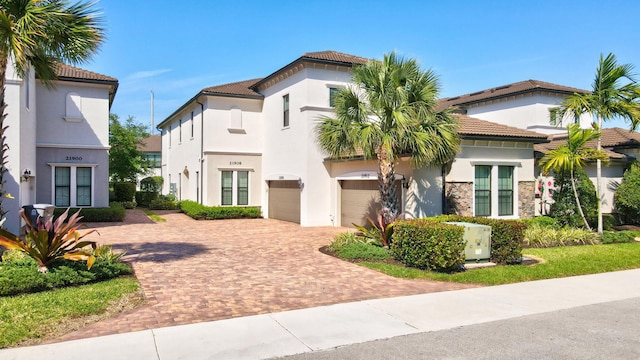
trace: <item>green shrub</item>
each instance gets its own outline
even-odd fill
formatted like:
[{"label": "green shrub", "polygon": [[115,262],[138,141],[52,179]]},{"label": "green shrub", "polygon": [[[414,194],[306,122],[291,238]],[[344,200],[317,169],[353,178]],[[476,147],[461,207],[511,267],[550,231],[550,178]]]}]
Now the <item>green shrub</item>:
[{"label": "green shrub", "polygon": [[7,250],[2,253],[2,262],[13,262],[24,259],[28,257],[23,251],[17,250]]},{"label": "green shrub", "polygon": [[466,244],[463,238],[464,228],[459,226],[440,223],[423,219],[397,221],[394,227],[394,240],[391,246],[391,252],[395,259],[403,263],[407,266],[436,271],[451,271],[460,269],[466,260],[464,252]]},{"label": "green shrub", "polygon": [[[122,222],[126,214],[125,210],[121,203],[115,202],[111,202],[109,208],[82,208],[81,215],[82,217],[81,222]],[[64,208],[56,208],[54,211],[54,217],[57,217],[63,214],[66,209]],[[81,208],[71,208],[70,212],[73,213],[77,212]]]},{"label": "green shrub", "polygon": [[601,242],[604,244],[628,243],[635,241],[636,235],[633,231],[604,231]]},{"label": "green shrub", "polygon": [[159,195],[157,192],[143,191],[137,191],[135,194],[135,201],[137,205],[148,208],[151,202],[159,197]]},{"label": "green shrub", "polygon": [[25,258],[20,260],[16,260],[4,263],[0,267],[0,296],[8,296],[26,293],[31,293],[69,286],[73,286],[114,278],[119,276],[132,274],[131,267],[123,263],[98,260],[93,265],[90,270],[86,270],[86,265],[76,262],[65,260],[59,260],[53,263],[48,273],[45,274],[38,272],[38,265],[36,261],[30,258]]},{"label": "green shrub", "polygon": [[522,245],[524,238],[524,230],[528,227],[526,223],[520,220],[510,220],[494,219],[482,217],[470,217],[455,215],[442,215],[428,219],[435,221],[442,222],[468,222],[491,226],[491,261],[500,264],[517,264],[522,262]]},{"label": "green shrub", "polygon": [[364,242],[363,237],[359,236],[354,232],[349,231],[337,234],[332,241],[328,246],[329,250],[336,252],[343,246],[350,243],[357,242]]},{"label": "green shrub", "polygon": [[624,173],[621,183],[617,188],[614,195],[614,207],[624,223],[633,224],[640,224],[640,164],[636,161]]},{"label": "green shrub", "polygon": [[180,202],[180,210],[189,216],[197,220],[233,219],[242,218],[260,218],[262,215],[259,207],[237,207],[232,206],[216,207],[211,207],[205,206],[193,201],[187,200]]},{"label": "green shrub", "polygon": [[577,228],[565,227],[558,229],[535,224],[528,227],[525,231],[524,242],[525,246],[536,248],[543,248],[560,246],[583,245],[593,245],[599,243],[599,237],[597,233],[585,229]]},{"label": "green shrub", "polygon": [[345,244],[339,247],[336,253],[340,258],[348,260],[384,260],[390,258],[390,253],[386,248],[369,243],[356,241]]},{"label": "green shrub", "polygon": [[134,201],[134,198],[136,190],[136,184],[131,182],[117,182],[113,184],[114,190],[115,201],[122,202],[130,202]]},{"label": "green shrub", "polygon": [[538,225],[555,229],[559,229],[562,227],[558,221],[554,218],[547,216],[537,216],[537,217],[521,220],[523,221],[529,226]]},{"label": "green shrub", "polygon": [[607,230],[609,231],[613,230],[619,225],[618,221],[614,215],[612,214],[603,214],[603,230]]},{"label": "green shrub", "polygon": [[152,177],[147,177],[141,180],[140,183],[140,187],[141,191],[146,192],[151,192],[160,193],[163,184],[163,180],[162,176],[150,176]]},{"label": "green shrub", "polygon": [[160,197],[160,198],[153,200],[149,203],[148,208],[151,210],[178,210],[179,206],[177,202],[173,199],[166,198]]},{"label": "green shrub", "polygon": [[[584,223],[578,210],[574,193],[571,184],[570,172],[561,172],[555,175],[555,185],[557,190],[552,192],[552,197],[554,201],[550,209],[550,216],[556,219],[562,226],[579,227],[584,227]],[[576,181],[576,189],[578,193],[583,211],[587,220],[592,228],[597,222],[597,200],[594,183],[587,177],[585,172],[582,168],[578,167],[574,170],[574,177]]]}]

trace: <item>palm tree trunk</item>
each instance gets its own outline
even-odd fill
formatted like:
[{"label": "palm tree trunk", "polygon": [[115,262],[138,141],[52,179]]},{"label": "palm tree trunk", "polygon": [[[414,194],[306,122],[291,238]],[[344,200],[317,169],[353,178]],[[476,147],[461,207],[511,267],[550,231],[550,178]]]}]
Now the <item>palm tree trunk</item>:
[{"label": "palm tree trunk", "polygon": [[[598,222],[597,226],[597,230],[598,234],[603,235],[603,227],[602,204],[602,164],[600,159],[597,159],[596,164],[596,184],[597,206]],[[598,127],[598,131],[601,131],[602,122],[602,118],[597,114]],[[601,150],[601,137],[598,137],[597,142],[597,151],[600,152]]]},{"label": "palm tree trunk", "polygon": [[577,189],[575,184],[574,173],[573,169],[571,169],[570,174],[572,188],[575,198],[577,207],[584,223],[586,228],[590,231],[591,229],[586,218],[584,214],[578,194]]},{"label": "palm tree trunk", "polygon": [[7,127],[4,123],[7,115],[5,111],[7,106],[5,99],[6,72],[8,60],[7,56],[3,54],[0,54],[0,219],[4,218],[7,212],[4,208],[2,204],[6,194],[4,189],[6,181],[4,175],[8,172],[7,165],[7,159],[8,155],[6,151],[10,148],[6,142],[6,133]]},{"label": "palm tree trunk", "polygon": [[398,213],[398,209],[396,193],[395,174],[395,166],[394,162],[388,159],[386,151],[378,149],[377,154],[379,169],[378,176],[380,196],[381,205],[383,209],[388,209],[388,212],[384,212],[388,220],[397,217]]}]

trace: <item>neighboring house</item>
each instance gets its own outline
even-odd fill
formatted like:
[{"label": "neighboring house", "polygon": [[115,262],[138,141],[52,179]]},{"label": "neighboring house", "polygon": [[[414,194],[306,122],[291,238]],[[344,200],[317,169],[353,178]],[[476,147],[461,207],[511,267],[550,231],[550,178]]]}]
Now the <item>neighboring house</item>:
[{"label": "neighboring house", "polygon": [[[373,160],[366,161],[360,158],[336,159],[327,158],[316,143],[315,126],[322,115],[333,115],[331,95],[337,89],[349,86],[352,66],[365,63],[368,59],[332,51],[323,51],[306,54],[264,78],[211,87],[203,89],[158,125],[162,135],[162,173],[165,179],[164,193],[173,192],[180,200],[191,199],[210,206],[247,205],[261,206],[265,217],[295,222],[305,226],[362,224],[377,207],[377,163]],[[529,217],[534,216],[534,145],[548,141],[544,134],[459,114],[461,124],[462,150],[449,166],[432,166],[414,169],[407,159],[401,159],[396,169],[401,210],[410,218],[436,215],[452,209],[462,214],[508,218]]]},{"label": "neighboring house", "polygon": [[138,188],[139,188],[141,180],[147,177],[154,176],[162,176],[161,170],[162,166],[162,158],[161,154],[162,146],[161,142],[162,140],[160,134],[155,134],[141,140],[141,144],[140,144],[137,149],[144,153],[145,157],[149,164],[149,168],[147,173],[138,176],[137,183]]},{"label": "neighboring house", "polygon": [[13,71],[12,65],[8,67],[6,88],[7,116],[5,124],[9,126],[6,133],[8,146],[8,172],[4,189],[13,195],[15,199],[4,199],[3,206],[8,212],[5,228],[17,234],[20,228],[19,211],[22,205],[37,203],[53,204],[58,207],[108,207],[108,158],[109,142],[108,137],[109,113],[118,85],[117,79],[59,63],[56,69],[58,78],[52,87],[44,86],[31,71],[24,79],[17,77]]}]

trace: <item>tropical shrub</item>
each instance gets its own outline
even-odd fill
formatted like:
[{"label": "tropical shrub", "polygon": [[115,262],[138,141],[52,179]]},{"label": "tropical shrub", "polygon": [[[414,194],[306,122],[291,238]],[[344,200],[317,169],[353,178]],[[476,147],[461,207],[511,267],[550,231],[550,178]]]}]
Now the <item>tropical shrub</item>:
[{"label": "tropical shrub", "polygon": [[510,220],[494,219],[482,217],[471,217],[455,215],[444,215],[435,217],[429,219],[440,222],[468,222],[491,226],[491,261],[500,264],[519,264],[522,260],[522,243],[524,239],[524,231],[527,227],[526,223],[520,220]]},{"label": "tropical shrub", "polygon": [[239,207],[235,206],[213,207],[204,206],[194,201],[186,200],[180,202],[180,210],[189,216],[197,220],[233,219],[242,218],[260,218],[262,215],[259,207]]},{"label": "tropical shrub", "polygon": [[463,238],[464,228],[459,226],[434,222],[427,219],[415,219],[413,220],[405,220],[396,222],[394,233],[394,241],[391,245],[391,252],[394,258],[408,266],[422,269],[440,271],[452,271],[460,269],[465,261],[464,251],[466,244]]},{"label": "tropical shrub", "polygon": [[614,207],[624,223],[633,224],[640,224],[640,164],[636,161],[630,168],[625,171],[623,178],[616,190],[614,196]]},{"label": "tropical shrub", "polygon": [[357,235],[355,232],[347,231],[349,232],[345,232],[337,234],[332,241],[328,246],[328,249],[331,251],[336,252],[342,247],[348,244],[356,242],[364,243],[368,241],[362,236]]},{"label": "tropical shrub", "polygon": [[134,201],[134,198],[136,190],[136,184],[132,182],[117,182],[113,184],[114,191],[115,201],[122,202],[130,202]]},{"label": "tropical shrub", "polygon": [[610,230],[608,231],[614,230],[619,223],[614,214],[603,214],[603,230]]},{"label": "tropical shrub", "polygon": [[[568,171],[555,173],[555,183],[556,189],[552,193],[552,198],[554,202],[551,206],[549,216],[555,218],[562,226],[579,227],[583,227],[584,223],[577,207],[575,198],[571,184],[571,177]],[[597,199],[594,184],[587,176],[584,170],[578,167],[574,169],[574,176],[576,183],[576,188],[587,222],[593,227],[597,222]]]},{"label": "tropical shrub", "polygon": [[23,209],[19,211],[27,229],[24,241],[4,229],[0,229],[0,246],[10,249],[23,251],[38,263],[38,272],[47,273],[52,262],[59,259],[65,259],[75,261],[85,261],[89,270],[95,261],[95,255],[83,248],[90,246],[95,249],[96,245],[95,241],[80,241],[86,236],[96,231],[95,229],[81,234],[78,230],[79,211],[75,213],[67,221],[68,210],[55,220],[49,219],[43,222],[43,217],[37,217],[37,223],[33,225],[31,216],[27,215]]},{"label": "tropical shrub", "polygon": [[524,221],[529,227],[534,225],[538,225],[544,227],[549,227],[555,229],[559,229],[562,227],[558,221],[554,218],[547,216],[538,216],[529,219],[525,219],[521,220]]},{"label": "tropical shrub", "polygon": [[96,258],[96,262],[118,263],[122,261],[122,257],[127,253],[124,251],[118,252],[114,252],[112,246],[106,245],[98,245],[93,252],[93,254]]},{"label": "tropical shrub", "polygon": [[604,231],[603,235],[601,240],[603,244],[607,244],[626,243],[634,242],[636,237],[636,233],[629,231]]},{"label": "tropical shrub", "polygon": [[535,224],[528,227],[524,233],[524,245],[533,248],[543,248],[560,246],[581,245],[593,245],[599,243],[600,238],[597,233],[585,229],[579,228],[564,227],[559,229],[540,225],[539,224]]},{"label": "tropical shrub", "polygon": [[362,232],[364,237],[377,241],[384,247],[389,248],[393,237],[393,226],[399,216],[394,216],[388,209],[384,208],[378,212],[375,221],[369,217],[366,217],[370,227],[353,224],[355,228]]}]

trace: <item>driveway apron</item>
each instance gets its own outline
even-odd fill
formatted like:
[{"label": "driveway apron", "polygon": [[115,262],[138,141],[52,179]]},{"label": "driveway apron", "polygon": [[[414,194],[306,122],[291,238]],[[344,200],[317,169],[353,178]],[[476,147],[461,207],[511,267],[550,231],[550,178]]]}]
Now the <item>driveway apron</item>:
[{"label": "driveway apron", "polygon": [[277,312],[347,302],[460,289],[473,286],[422,280],[399,279],[320,253],[319,248],[330,243],[333,237],[347,229],[334,227],[302,227],[296,224],[270,219],[252,219],[197,221],[179,213],[162,213],[167,222],[154,223],[140,210],[128,210],[125,222],[112,224],[102,223],[88,224],[90,228],[97,228],[101,236],[89,235],[101,244],[112,244],[115,250],[126,250],[125,260],[131,262],[148,302],[145,306],[137,308],[63,336],[60,341],[245,316]]}]

